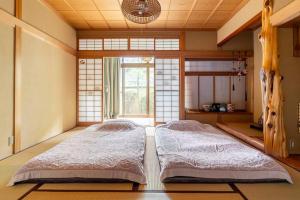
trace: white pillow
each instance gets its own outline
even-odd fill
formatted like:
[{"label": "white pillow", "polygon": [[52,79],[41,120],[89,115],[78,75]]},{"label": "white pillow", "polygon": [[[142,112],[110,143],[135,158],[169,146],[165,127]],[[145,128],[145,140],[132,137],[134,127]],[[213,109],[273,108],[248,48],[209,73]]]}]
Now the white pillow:
[{"label": "white pillow", "polygon": [[131,121],[127,120],[121,120],[115,119],[117,120],[109,120],[105,122],[99,127],[98,131],[118,131],[123,130],[121,131],[131,130],[135,129],[138,125]]},{"label": "white pillow", "polygon": [[168,129],[182,131],[199,131],[203,130],[204,126],[206,126],[205,124],[201,124],[200,122],[193,120],[181,120],[177,121],[173,121],[167,122],[166,126]]}]

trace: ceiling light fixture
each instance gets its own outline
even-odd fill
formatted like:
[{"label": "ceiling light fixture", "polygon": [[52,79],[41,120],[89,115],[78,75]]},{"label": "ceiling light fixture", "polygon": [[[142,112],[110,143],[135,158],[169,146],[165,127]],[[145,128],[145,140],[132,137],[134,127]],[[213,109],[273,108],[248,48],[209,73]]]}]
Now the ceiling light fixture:
[{"label": "ceiling light fixture", "polygon": [[135,23],[142,24],[146,24],[151,22],[158,18],[161,12],[161,8],[160,3],[156,0],[123,0],[121,7],[123,15],[129,20]]}]

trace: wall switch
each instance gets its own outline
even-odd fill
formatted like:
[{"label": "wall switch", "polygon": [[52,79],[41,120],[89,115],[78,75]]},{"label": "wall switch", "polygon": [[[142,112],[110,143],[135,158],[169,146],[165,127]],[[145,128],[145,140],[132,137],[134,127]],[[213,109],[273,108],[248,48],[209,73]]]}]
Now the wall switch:
[{"label": "wall switch", "polygon": [[8,146],[11,146],[14,142],[14,136],[9,136],[8,139]]},{"label": "wall switch", "polygon": [[293,138],[291,139],[290,140],[290,149],[294,149],[295,145],[295,142]]}]

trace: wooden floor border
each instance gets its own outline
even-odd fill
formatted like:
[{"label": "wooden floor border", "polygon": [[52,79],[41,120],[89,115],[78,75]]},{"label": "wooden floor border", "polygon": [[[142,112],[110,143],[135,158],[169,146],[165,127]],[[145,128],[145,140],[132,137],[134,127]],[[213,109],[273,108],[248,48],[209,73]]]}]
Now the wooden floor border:
[{"label": "wooden floor border", "polygon": [[66,189],[68,190],[56,189],[38,189],[45,183],[39,183],[33,187],[27,192],[18,199],[18,200],[22,200],[33,192],[54,192],[52,193],[59,192],[67,192],[65,193],[75,192],[90,193],[88,192],[95,193],[113,193],[115,192],[122,193],[168,193],[195,194],[239,194],[244,200],[248,200],[248,198],[243,194],[241,190],[239,190],[237,186],[233,183],[228,183],[228,184],[232,190],[233,191],[192,191],[172,190],[139,190],[139,184],[137,183],[133,183],[132,188],[132,190],[74,190]]}]

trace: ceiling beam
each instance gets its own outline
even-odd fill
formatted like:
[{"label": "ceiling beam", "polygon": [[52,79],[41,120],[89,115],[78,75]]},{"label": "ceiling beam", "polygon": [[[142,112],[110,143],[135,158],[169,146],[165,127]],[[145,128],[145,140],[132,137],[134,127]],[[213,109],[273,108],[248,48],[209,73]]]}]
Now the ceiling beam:
[{"label": "ceiling beam", "polygon": [[255,23],[256,23],[261,20],[261,14],[263,6],[263,1],[251,0],[242,8],[226,23],[217,31],[217,42],[218,46],[222,46],[224,44],[232,38],[241,32],[245,30]]},{"label": "ceiling beam", "polygon": [[295,0],[272,15],[270,19],[273,26],[279,26],[299,16],[300,16],[300,2],[299,0]]}]

